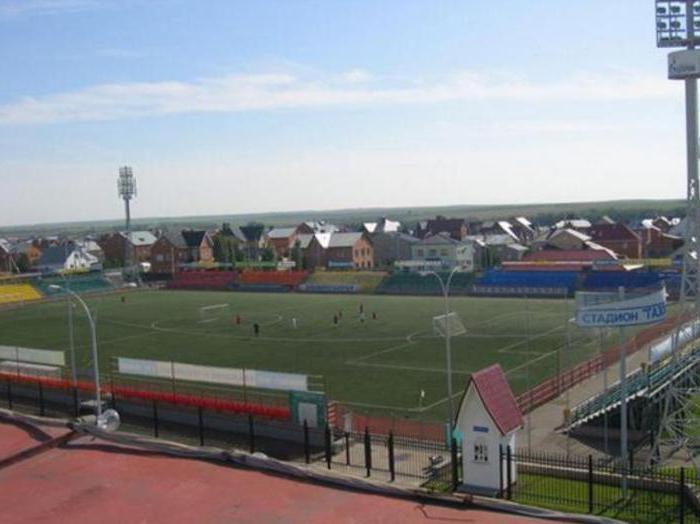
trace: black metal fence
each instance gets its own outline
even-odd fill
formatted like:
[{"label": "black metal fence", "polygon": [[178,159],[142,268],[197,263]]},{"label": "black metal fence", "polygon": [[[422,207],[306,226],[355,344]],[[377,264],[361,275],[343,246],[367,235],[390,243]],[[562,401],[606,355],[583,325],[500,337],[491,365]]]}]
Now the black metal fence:
[{"label": "black metal fence", "polygon": [[649,523],[700,523],[700,506],[694,490],[699,484],[693,468],[675,467],[651,469],[627,463],[622,464],[588,457],[570,457],[502,448],[500,453],[501,477],[501,496],[517,502],[571,512],[603,515],[630,522]]}]

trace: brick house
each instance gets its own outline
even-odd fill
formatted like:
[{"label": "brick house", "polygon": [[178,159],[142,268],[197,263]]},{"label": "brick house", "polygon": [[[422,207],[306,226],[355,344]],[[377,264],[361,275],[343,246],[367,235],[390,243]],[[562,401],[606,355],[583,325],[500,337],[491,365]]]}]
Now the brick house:
[{"label": "brick house", "polygon": [[343,268],[368,269],[374,267],[374,254],[373,245],[369,235],[363,232],[350,232],[344,233],[336,232],[331,234],[326,253],[326,265],[330,268]]},{"label": "brick house", "polygon": [[151,272],[156,273],[174,273],[180,264],[188,262],[189,249],[181,233],[179,232],[166,232],[151,246]]},{"label": "brick house", "polygon": [[214,261],[213,252],[213,239],[206,230],[190,230],[183,230],[181,234],[186,244],[189,251],[188,256],[190,262],[198,262],[209,263]]},{"label": "brick house", "polygon": [[290,250],[299,234],[298,227],[277,227],[272,229],[265,234],[266,243],[275,253],[278,258],[287,257],[289,256]]},{"label": "brick house", "polygon": [[143,262],[150,261],[151,255],[151,247],[158,239],[149,231],[135,231],[130,233],[128,240],[126,232],[116,232],[102,236],[98,242],[104,253],[105,261],[111,264],[124,265],[127,242],[129,242],[134,261],[139,262]]},{"label": "brick house", "polygon": [[650,224],[648,227],[643,227],[638,233],[642,239],[643,251],[644,258],[661,258],[668,257],[683,245],[683,238],[670,234],[657,227]]},{"label": "brick house", "polygon": [[374,254],[374,267],[387,267],[398,261],[410,260],[412,256],[411,250],[411,246],[416,243],[420,242],[420,240],[412,236],[399,232],[381,232],[372,234],[372,239]]},{"label": "brick house", "polygon": [[601,223],[593,225],[589,230],[588,233],[594,242],[630,259],[638,259],[642,258],[642,240],[639,234],[626,225],[621,223]]}]

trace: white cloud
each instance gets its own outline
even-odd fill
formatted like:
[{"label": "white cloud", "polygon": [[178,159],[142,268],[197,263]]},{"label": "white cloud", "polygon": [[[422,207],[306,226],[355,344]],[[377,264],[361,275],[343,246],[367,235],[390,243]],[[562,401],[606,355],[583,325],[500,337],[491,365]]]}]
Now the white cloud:
[{"label": "white cloud", "polygon": [[49,15],[70,12],[77,12],[98,7],[101,5],[95,0],[5,0],[0,6],[0,16],[8,17],[26,14],[41,15]]},{"label": "white cloud", "polygon": [[346,72],[341,75],[342,80],[349,83],[364,83],[373,79],[372,75],[368,72],[362,69],[353,69]]},{"label": "white cloud", "polygon": [[304,78],[287,74],[235,75],[201,79],[189,82],[172,81],[105,84],[88,87],[79,90],[37,97],[29,96],[0,106],[0,125],[20,125],[80,121],[93,121],[198,112],[235,112],[301,108],[409,104],[433,104],[451,102],[476,102],[488,100],[502,100],[522,102],[572,101],[625,101],[675,97],[677,93],[671,83],[663,79],[626,75],[618,77],[579,74],[558,82],[538,83],[518,78],[465,73],[430,83],[420,82],[389,85],[385,83],[359,84],[351,78],[339,83],[331,78]]}]

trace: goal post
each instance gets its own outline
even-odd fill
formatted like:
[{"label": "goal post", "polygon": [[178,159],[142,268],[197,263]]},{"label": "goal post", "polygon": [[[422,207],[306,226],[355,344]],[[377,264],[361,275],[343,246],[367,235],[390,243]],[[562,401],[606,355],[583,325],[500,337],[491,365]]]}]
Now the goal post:
[{"label": "goal post", "polygon": [[455,312],[451,312],[446,315],[440,315],[433,317],[433,331],[440,336],[446,337],[449,332],[450,337],[462,335],[466,333],[467,331],[459,316]]},{"label": "goal post", "polygon": [[223,303],[221,304],[215,304],[203,306],[199,308],[200,323],[211,322],[215,321],[224,316],[228,315],[229,311],[229,303]]}]

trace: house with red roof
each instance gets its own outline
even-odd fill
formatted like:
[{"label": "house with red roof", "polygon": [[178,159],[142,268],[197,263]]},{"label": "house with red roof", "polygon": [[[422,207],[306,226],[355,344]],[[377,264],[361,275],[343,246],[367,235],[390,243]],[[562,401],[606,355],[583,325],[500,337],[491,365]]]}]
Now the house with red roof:
[{"label": "house with red roof", "polygon": [[[455,429],[455,433],[461,436],[463,455],[463,490],[483,494],[496,494],[507,480],[499,478],[507,468],[500,463],[501,457],[500,450],[508,447],[515,450],[515,434],[523,425],[523,417],[503,370],[499,364],[494,364],[471,375],[458,409]],[[510,479],[515,482],[517,475],[513,466]]]},{"label": "house with red roof", "polygon": [[593,225],[589,230],[588,233],[594,242],[607,248],[624,257],[632,259],[641,259],[643,246],[641,236],[625,224],[619,223],[602,223]]}]

